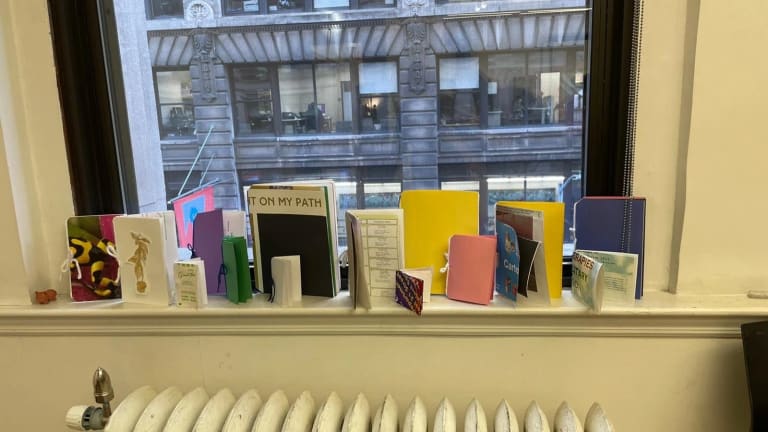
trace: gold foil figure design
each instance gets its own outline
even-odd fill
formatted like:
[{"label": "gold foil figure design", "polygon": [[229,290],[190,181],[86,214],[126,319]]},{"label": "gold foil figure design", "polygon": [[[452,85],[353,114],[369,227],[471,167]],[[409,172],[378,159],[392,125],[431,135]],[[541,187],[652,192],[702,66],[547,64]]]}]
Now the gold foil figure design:
[{"label": "gold foil figure design", "polygon": [[136,277],[136,289],[138,293],[145,293],[148,285],[144,279],[144,266],[148,256],[149,251],[148,247],[152,242],[140,233],[131,232],[131,235],[134,240],[136,248],[132,256],[128,259],[128,263],[134,264],[134,273]]}]

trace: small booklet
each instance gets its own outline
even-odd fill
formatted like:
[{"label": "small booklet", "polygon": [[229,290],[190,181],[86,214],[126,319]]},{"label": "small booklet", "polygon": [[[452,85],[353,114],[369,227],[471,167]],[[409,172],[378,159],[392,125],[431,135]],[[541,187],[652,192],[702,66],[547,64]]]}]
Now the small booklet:
[{"label": "small booklet", "polygon": [[113,220],[118,214],[108,215],[76,216],[68,218],[66,223],[69,252],[67,262],[62,271],[69,272],[70,290],[70,296],[74,302],[90,301],[121,298],[119,279],[119,265],[115,253]]},{"label": "small booklet", "polygon": [[421,316],[423,308],[425,287],[424,280],[410,275],[402,271],[397,270],[396,273],[396,283],[395,298],[397,303]]},{"label": "small booklet", "polygon": [[636,294],[636,284],[639,258],[637,254],[615,252],[584,250],[577,250],[582,255],[587,256],[602,264],[604,271],[604,298],[606,303],[617,304],[623,304],[634,303]]},{"label": "small booklet", "polygon": [[525,298],[525,303],[550,303],[550,294],[545,256],[544,233],[544,212],[540,210],[532,210],[497,204],[496,209],[496,220],[506,224],[515,230],[517,235],[520,258],[518,286],[518,294]]},{"label": "small booklet", "polygon": [[503,222],[497,220],[496,224],[497,244],[497,262],[495,282],[495,291],[514,301],[517,297],[520,269],[520,252],[518,238],[514,228]]},{"label": "small booklet", "polygon": [[207,305],[207,293],[205,279],[205,270],[202,260],[198,259],[183,261],[178,261],[174,263],[174,280],[177,297],[177,305],[180,307],[195,308],[199,308]]},{"label": "small booklet", "polygon": [[370,210],[348,210],[345,217],[348,238],[349,282],[349,290],[355,307],[360,306],[370,310],[374,298],[395,299],[395,272],[404,267],[403,209],[372,209]]},{"label": "small booklet", "polygon": [[496,261],[496,246],[497,242],[495,236],[470,235],[453,235],[449,241],[448,263],[446,287],[446,295],[449,299],[484,305],[488,305],[492,299],[494,290],[494,277]]},{"label": "small booklet", "polygon": [[592,310],[596,312],[600,312],[602,308],[604,287],[603,282],[604,271],[601,263],[588,256],[583,254],[579,251],[575,251],[572,258],[572,274],[571,285],[573,296],[578,300],[586,305]]},{"label": "small booklet", "polygon": [[222,274],[219,275],[219,280],[226,280],[226,295],[229,300],[234,303],[243,303],[252,299],[252,281],[248,261],[246,241],[244,237],[224,237],[222,242],[223,260]]}]

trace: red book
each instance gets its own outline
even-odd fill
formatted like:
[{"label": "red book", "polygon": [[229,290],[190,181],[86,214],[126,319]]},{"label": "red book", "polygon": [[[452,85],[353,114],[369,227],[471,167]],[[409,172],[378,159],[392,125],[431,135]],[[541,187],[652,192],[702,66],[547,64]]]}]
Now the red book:
[{"label": "red book", "polygon": [[496,256],[496,245],[497,241],[495,236],[458,235],[454,235],[449,239],[448,270],[446,288],[446,296],[454,300],[485,305],[489,304],[493,297]]}]

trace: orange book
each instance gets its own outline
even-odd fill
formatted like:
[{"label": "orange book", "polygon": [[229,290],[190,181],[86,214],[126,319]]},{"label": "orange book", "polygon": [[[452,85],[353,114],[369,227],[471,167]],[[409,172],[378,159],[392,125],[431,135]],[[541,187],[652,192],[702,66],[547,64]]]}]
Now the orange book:
[{"label": "orange book", "polygon": [[496,259],[496,252],[497,240],[495,236],[455,235],[450,238],[449,245],[449,253],[446,289],[446,296],[454,300],[485,305],[489,304],[493,296]]}]

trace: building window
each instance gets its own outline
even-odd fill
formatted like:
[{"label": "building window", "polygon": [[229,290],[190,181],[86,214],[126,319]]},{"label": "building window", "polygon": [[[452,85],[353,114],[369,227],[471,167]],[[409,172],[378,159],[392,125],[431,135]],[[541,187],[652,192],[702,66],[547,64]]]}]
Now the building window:
[{"label": "building window", "polygon": [[398,71],[397,62],[393,61],[379,62],[363,63],[359,65],[360,121],[361,132],[374,132],[379,131],[390,132],[399,130],[400,106],[398,87]]},{"label": "building window", "polygon": [[450,127],[463,126],[480,126],[480,92],[479,57],[462,57],[460,58],[441,58],[439,62],[439,120],[441,125]]},{"label": "building window", "polygon": [[352,114],[350,80],[350,69],[348,64],[322,63],[318,64],[291,64],[278,66],[279,90],[283,133],[287,135],[306,133],[317,134],[350,131],[352,127]]},{"label": "building window", "polygon": [[274,132],[272,84],[273,69],[265,66],[246,66],[242,67],[234,67],[232,71],[233,85],[234,115],[236,131],[240,135],[270,133]]},{"label": "building window", "polygon": [[268,0],[268,9],[269,13],[291,12],[304,11],[310,4],[311,0]]},{"label": "building window", "polygon": [[148,9],[150,19],[165,18],[180,18],[184,16],[183,0],[149,0]]},{"label": "building window", "polygon": [[357,0],[358,8],[370,8],[389,7],[393,7],[397,4],[395,0]]},{"label": "building window", "polygon": [[155,78],[158,106],[158,112],[160,119],[159,129],[161,138],[186,137],[194,135],[195,123],[193,104],[191,93],[191,76],[188,70],[182,71],[155,71]]},{"label": "building window", "polygon": [[261,9],[260,6],[260,0],[225,0],[225,4],[224,8],[225,14],[231,15],[248,14],[252,14],[259,13]]}]

